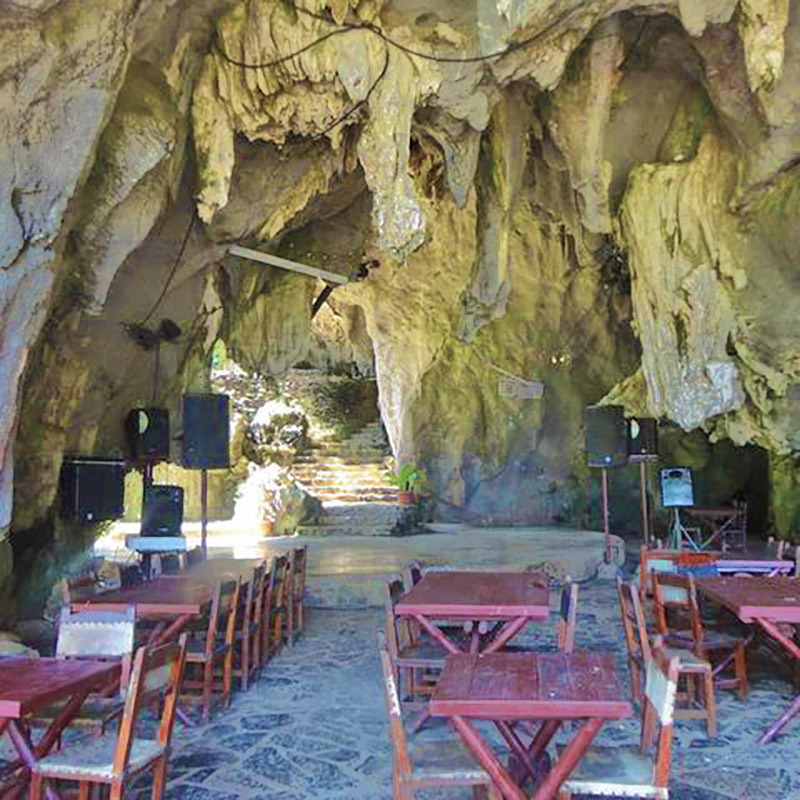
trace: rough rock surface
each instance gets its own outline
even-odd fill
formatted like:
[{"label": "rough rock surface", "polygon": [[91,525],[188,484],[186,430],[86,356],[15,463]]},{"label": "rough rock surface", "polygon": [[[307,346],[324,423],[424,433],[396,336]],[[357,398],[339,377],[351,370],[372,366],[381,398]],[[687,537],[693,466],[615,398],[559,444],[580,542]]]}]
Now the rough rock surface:
[{"label": "rough rock surface", "polygon": [[[396,455],[424,461],[441,513],[502,521],[576,522],[586,469],[581,465],[583,407],[604,397],[683,429],[770,451],[777,528],[787,533],[796,512],[800,363],[796,258],[800,132],[800,1],[791,0],[651,0],[415,2],[408,0],[215,0],[151,2],[54,0],[0,5],[0,398],[0,575],[9,568],[9,529],[17,564],[54,544],[52,517],[63,452],[123,453],[121,421],[129,407],[157,400],[177,410],[180,391],[208,389],[211,347],[221,334],[243,368],[280,374],[299,364],[377,376],[381,412]],[[336,290],[312,321],[312,305],[323,284],[226,255],[235,242],[364,279]],[[143,347],[165,317],[179,324],[181,337],[156,349]]]}]

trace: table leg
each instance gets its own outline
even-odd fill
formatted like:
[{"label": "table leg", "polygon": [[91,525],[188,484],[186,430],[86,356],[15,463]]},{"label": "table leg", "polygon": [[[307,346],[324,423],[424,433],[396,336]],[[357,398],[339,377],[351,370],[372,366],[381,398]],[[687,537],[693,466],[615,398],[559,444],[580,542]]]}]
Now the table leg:
[{"label": "table leg", "polygon": [[505,800],[526,800],[524,793],[516,784],[490,748],[470,721],[459,716],[453,716],[452,721],[453,725],[467,747],[474,755],[483,768],[488,772],[496,786],[502,793]]},{"label": "table leg", "polygon": [[[800,696],[799,694],[786,710],[757,740],[758,744],[765,744],[771,741],[800,711]],[[796,659],[800,662],[800,647],[790,639],[771,621],[763,618],[756,618],[755,622],[767,632],[771,637],[777,641]]]},{"label": "table leg", "polygon": [[485,653],[491,653],[502,649],[508,641],[509,641],[523,629],[528,622],[528,617],[522,616],[509,620],[500,631],[495,639],[490,642],[482,652]]},{"label": "table leg", "polygon": [[447,652],[457,654],[462,652],[457,645],[453,642],[434,624],[425,616],[421,614],[412,615],[419,623],[436,641],[440,643]]},{"label": "table leg", "polygon": [[525,777],[528,776],[535,780],[537,771],[536,764],[529,751],[522,743],[509,722],[501,720],[496,720],[495,724],[501,734],[511,749],[513,753],[520,760],[522,768],[525,772],[525,776],[521,776],[520,784],[524,783]]},{"label": "table leg", "polygon": [[[37,761],[37,752],[39,748],[34,748],[29,737],[17,720],[9,720],[8,731],[15,748],[25,763],[28,772]],[[45,790],[45,797],[49,800],[59,800],[59,796],[57,792],[48,785]],[[53,727],[55,721],[48,730]]]},{"label": "table leg", "polygon": [[603,724],[604,720],[593,718],[587,720],[569,743],[542,781],[538,784],[531,800],[551,800],[556,797],[559,790],[586,752]]}]

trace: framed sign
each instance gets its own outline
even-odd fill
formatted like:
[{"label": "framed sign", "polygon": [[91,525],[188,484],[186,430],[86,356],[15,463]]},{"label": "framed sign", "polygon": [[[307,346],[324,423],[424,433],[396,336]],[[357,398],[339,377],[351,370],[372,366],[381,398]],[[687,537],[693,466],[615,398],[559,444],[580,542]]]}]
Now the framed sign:
[{"label": "framed sign", "polygon": [[692,469],[688,467],[673,467],[660,470],[661,497],[662,507],[689,507],[694,506]]}]

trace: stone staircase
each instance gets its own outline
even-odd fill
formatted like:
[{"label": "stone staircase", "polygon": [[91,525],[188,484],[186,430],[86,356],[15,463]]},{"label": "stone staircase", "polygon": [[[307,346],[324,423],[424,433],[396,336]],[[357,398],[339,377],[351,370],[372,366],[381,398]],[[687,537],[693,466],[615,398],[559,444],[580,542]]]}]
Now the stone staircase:
[{"label": "stone staircase", "polygon": [[366,426],[346,440],[322,442],[308,454],[296,457],[292,469],[293,475],[304,489],[322,501],[324,512],[318,525],[301,526],[298,530],[299,534],[325,536],[340,535],[385,536],[400,535],[414,529],[420,521],[420,511],[415,507],[400,506],[397,502],[397,490],[386,482],[386,474],[390,464],[389,447],[380,421]]}]

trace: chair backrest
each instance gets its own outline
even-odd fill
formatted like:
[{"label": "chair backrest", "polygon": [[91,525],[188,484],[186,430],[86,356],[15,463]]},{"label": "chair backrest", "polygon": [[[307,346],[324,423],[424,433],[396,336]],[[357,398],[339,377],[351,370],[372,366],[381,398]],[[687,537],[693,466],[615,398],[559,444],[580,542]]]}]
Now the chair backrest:
[{"label": "chair backrest", "polygon": [[300,600],[303,596],[305,590],[305,586],[307,565],[307,546],[292,549],[290,558],[291,562],[292,594],[294,600]]},{"label": "chair backrest", "polygon": [[652,744],[652,729],[649,724],[650,715],[654,715],[660,727],[654,765],[653,782],[655,786],[666,787],[668,783],[673,736],[673,721],[679,671],[679,657],[660,648],[655,648],[646,664],[646,675],[644,695],[646,704],[651,710],[649,715],[646,709],[642,729],[641,746],[643,751]]},{"label": "chair backrest", "polygon": [[218,633],[224,633],[227,641],[232,641],[235,630],[236,614],[238,607],[240,592],[241,580],[236,580],[219,581],[216,585],[209,614],[205,646],[205,653],[213,652],[216,638]]},{"label": "chair backrest", "polygon": [[174,725],[174,720],[185,664],[187,636],[184,632],[177,643],[168,643],[152,650],[145,646],[138,649],[133,662],[122,718],[120,722],[113,760],[112,772],[116,776],[123,776],[126,771],[135,734],[139,711],[143,702],[157,694],[164,695],[157,742],[163,747],[168,747]]},{"label": "chair backrest", "polygon": [[654,576],[654,604],[656,625],[660,634],[665,635],[669,633],[667,611],[674,610],[684,612],[689,615],[692,633],[695,645],[703,640],[704,634],[694,580],[691,575],[673,575],[657,573]]},{"label": "chair backrest", "polygon": [[400,650],[412,642],[409,626],[403,621],[398,620],[395,614],[395,606],[404,593],[402,580],[396,579],[383,585],[382,589],[384,600],[385,622],[385,637],[393,662],[397,659]]},{"label": "chair backrest", "polygon": [[616,582],[620,607],[620,611],[628,652],[631,657],[643,667],[650,655],[650,646],[645,619],[638,593],[630,583],[623,582],[617,575]]},{"label": "chair backrest", "polygon": [[250,623],[257,621],[262,615],[266,577],[266,562],[260,561],[254,568],[250,583],[251,599],[252,605],[250,609]]},{"label": "chair backrest", "polygon": [[56,658],[75,659],[82,658],[100,660],[121,659],[121,671],[120,685],[122,689],[126,686],[130,673],[134,645],[135,623],[135,606],[128,606],[124,612],[110,612],[90,611],[74,613],[66,606],[61,609],[57,631]]},{"label": "chair backrest", "polygon": [[720,552],[712,551],[700,553],[666,549],[661,547],[653,548],[642,545],[640,549],[640,597],[643,603],[647,595],[653,594],[653,574],[659,573],[675,574],[687,567],[696,567],[713,564],[720,558]]},{"label": "chair backrest", "polygon": [[383,631],[378,631],[377,635],[378,649],[380,657],[385,697],[389,719],[391,739],[395,768],[401,775],[409,775],[413,772],[409,755],[407,738],[404,729],[395,669],[393,665],[387,639]]},{"label": "chair backrest", "polygon": [[557,638],[559,649],[568,655],[573,652],[577,612],[577,607],[579,586],[568,578],[563,585],[560,596],[559,616],[557,622]]},{"label": "chair backrest", "polygon": [[291,565],[288,557],[284,555],[275,558],[273,562],[272,599],[272,608],[279,608],[283,606],[288,596],[291,578]]},{"label": "chair backrest", "polygon": [[410,561],[405,567],[402,572],[403,582],[406,593],[409,591],[422,580],[423,574],[421,564],[417,561]]}]

